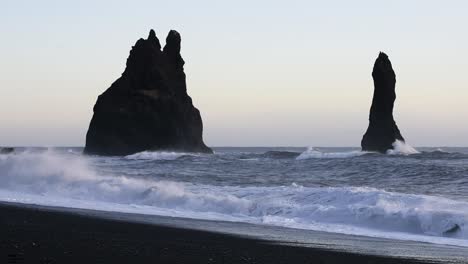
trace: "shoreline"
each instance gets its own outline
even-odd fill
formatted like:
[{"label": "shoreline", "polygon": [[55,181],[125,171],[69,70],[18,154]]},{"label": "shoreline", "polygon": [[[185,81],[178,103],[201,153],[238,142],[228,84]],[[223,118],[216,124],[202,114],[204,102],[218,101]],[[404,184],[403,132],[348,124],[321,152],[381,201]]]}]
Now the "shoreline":
[{"label": "shoreline", "polygon": [[46,263],[111,262],[146,263],[150,262],[157,263],[437,263],[437,261],[428,261],[409,258],[402,258],[350,252],[328,248],[318,245],[289,242],[275,243],[269,240],[184,227],[176,227],[169,223],[180,221],[176,218],[158,217],[152,218],[151,223],[145,221],[145,217],[140,221],[131,221],[123,214],[104,213],[104,217],[100,217],[97,213],[90,210],[61,210],[52,207],[0,202],[0,213],[1,238],[0,247],[0,262],[28,263],[42,261]]}]

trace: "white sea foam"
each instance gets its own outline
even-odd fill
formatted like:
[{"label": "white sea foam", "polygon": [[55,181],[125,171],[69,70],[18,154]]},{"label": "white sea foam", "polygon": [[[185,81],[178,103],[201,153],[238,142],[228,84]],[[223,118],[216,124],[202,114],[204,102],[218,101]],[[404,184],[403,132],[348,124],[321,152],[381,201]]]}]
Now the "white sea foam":
[{"label": "white sea foam", "polygon": [[125,158],[129,159],[138,160],[174,160],[183,156],[196,156],[198,155],[193,153],[173,152],[153,151],[144,151],[142,152],[141,152],[126,156]]},{"label": "white sea foam", "polygon": [[445,153],[449,153],[451,152],[445,151],[445,150],[441,148],[437,148],[436,151],[437,152]]},{"label": "white sea foam", "polygon": [[342,233],[410,240],[464,246],[468,247],[468,203],[440,197],[387,192],[379,189],[360,187],[340,187],[314,188],[293,184],[289,186],[261,187],[214,186],[109,175],[102,175],[92,170],[86,158],[73,155],[59,155],[51,151],[43,153],[22,153],[15,155],[8,155],[0,157],[0,200],[16,202],[89,209],[175,216],[194,218],[245,222]]},{"label": "white sea foam", "polygon": [[421,153],[408,144],[403,141],[397,140],[391,145],[393,145],[393,149],[388,150],[387,153],[387,154],[392,155],[405,155],[416,154]]},{"label": "white sea foam", "polygon": [[308,149],[299,155],[296,159],[301,160],[305,159],[322,158],[347,158],[360,156],[370,152],[360,151],[356,151],[336,152],[322,152],[312,147],[309,147]]}]

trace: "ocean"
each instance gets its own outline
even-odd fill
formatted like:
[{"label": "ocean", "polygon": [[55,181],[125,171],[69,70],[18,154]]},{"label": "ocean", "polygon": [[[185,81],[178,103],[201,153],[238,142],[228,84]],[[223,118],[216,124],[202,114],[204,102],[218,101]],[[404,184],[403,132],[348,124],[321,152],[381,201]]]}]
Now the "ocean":
[{"label": "ocean", "polygon": [[0,201],[51,206],[62,208],[91,209],[101,211],[175,217],[229,223],[250,224],[288,230],[320,231],[329,233],[454,246],[468,251],[468,148],[441,147],[437,148],[413,148],[398,142],[394,151],[387,154],[364,152],[357,148],[238,147],[214,147],[215,154],[200,154],[147,151],[123,157],[82,156],[82,148],[16,148],[13,154],[0,155]]}]

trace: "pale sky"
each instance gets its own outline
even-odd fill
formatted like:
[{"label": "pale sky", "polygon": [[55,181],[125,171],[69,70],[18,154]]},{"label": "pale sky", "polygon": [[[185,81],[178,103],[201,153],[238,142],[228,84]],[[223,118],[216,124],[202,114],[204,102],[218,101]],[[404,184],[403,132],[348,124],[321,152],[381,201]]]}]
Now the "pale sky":
[{"label": "pale sky", "polygon": [[466,33],[468,1],[250,1],[40,1],[0,0],[0,145],[27,146],[83,146],[96,97],[122,74],[131,47],[140,36],[146,38],[149,30],[154,28],[163,45],[169,29],[180,31],[182,38],[182,56],[186,62],[187,88],[204,121],[204,141],[211,146],[358,146],[367,126],[373,88],[371,73],[374,61],[381,50],[388,54],[397,76],[397,98],[394,113],[397,124],[409,144],[415,146],[468,146],[468,37]]}]

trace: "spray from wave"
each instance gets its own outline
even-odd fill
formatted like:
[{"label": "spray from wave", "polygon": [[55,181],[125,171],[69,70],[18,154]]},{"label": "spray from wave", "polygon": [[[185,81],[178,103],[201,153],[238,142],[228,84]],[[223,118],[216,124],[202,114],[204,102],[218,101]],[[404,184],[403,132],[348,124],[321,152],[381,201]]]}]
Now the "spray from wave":
[{"label": "spray from wave", "polygon": [[402,141],[398,140],[396,140],[392,145],[393,147],[394,148],[387,151],[387,154],[392,155],[404,155],[417,154],[421,153],[408,144]]},{"label": "spray from wave", "polygon": [[468,203],[439,197],[387,192],[379,189],[362,187],[305,187],[295,184],[287,186],[259,187],[218,186],[100,174],[94,171],[87,158],[74,155],[57,154],[52,151],[41,153],[23,153],[0,157],[0,200],[35,204],[114,211],[205,219],[244,222],[341,233],[412,240],[464,246],[468,246]]}]

